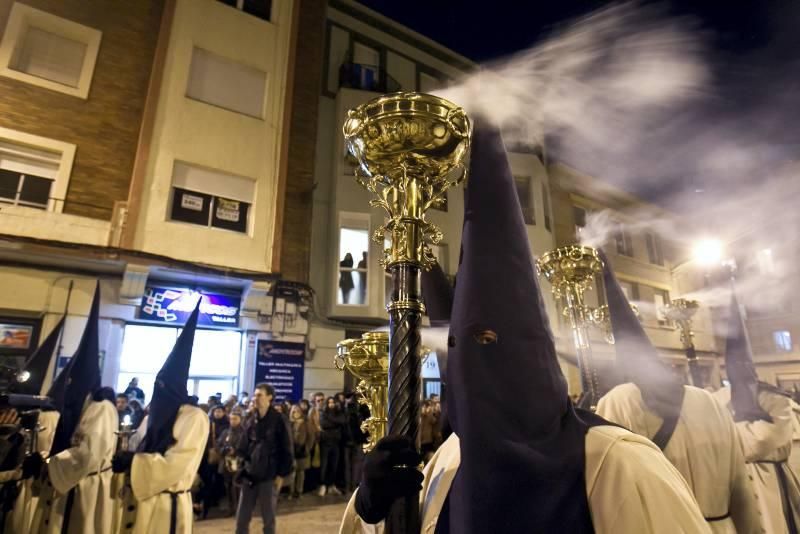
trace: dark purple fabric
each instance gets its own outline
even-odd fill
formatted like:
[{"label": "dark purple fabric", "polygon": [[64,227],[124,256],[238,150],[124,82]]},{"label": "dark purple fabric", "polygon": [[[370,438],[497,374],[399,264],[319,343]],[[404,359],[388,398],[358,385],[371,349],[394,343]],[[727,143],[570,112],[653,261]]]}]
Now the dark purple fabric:
[{"label": "dark purple fabric", "polygon": [[422,293],[428,317],[432,326],[441,326],[449,324],[451,316],[453,301],[453,288],[439,264],[437,263],[428,271],[423,271],[421,276],[422,288]]},{"label": "dark purple fabric", "polygon": [[576,533],[593,531],[584,482],[585,434],[591,424],[578,417],[569,399],[566,382],[560,370],[551,333],[538,286],[517,193],[499,132],[486,124],[475,125],[470,176],[466,192],[461,261],[453,304],[448,371],[448,416],[461,444],[461,463],[449,495],[449,532],[465,533],[569,532]]},{"label": "dark purple fabric", "polygon": [[752,360],[752,351],[736,295],[732,292],[730,305],[725,357],[726,367],[726,373],[731,386],[731,402],[734,420],[739,421],[750,421],[763,420],[771,422],[773,418],[758,404],[757,397],[759,385],[758,377]]},{"label": "dark purple fabric", "polygon": [[98,283],[96,287],[87,323],[76,351],[69,362],[54,381],[48,393],[60,415],[50,453],[51,456],[69,448],[72,436],[79,423],[86,397],[100,388],[101,378],[99,366],[99,322],[100,288]]},{"label": "dark purple fabric", "polygon": [[29,378],[25,383],[15,383],[11,384],[10,389],[13,393],[33,395],[40,395],[47,372],[51,366],[65,321],[63,316],[44,341],[24,364],[23,369],[31,374]]},{"label": "dark purple fabric", "polygon": [[648,408],[663,418],[676,417],[680,412],[685,391],[683,383],[667,364],[663,362],[648,337],[621,288],[603,251],[598,251],[604,264],[603,275],[615,346],[618,375],[637,385]]},{"label": "dark purple fabric", "polygon": [[174,438],[172,431],[180,406],[189,402],[187,383],[196,328],[199,313],[200,299],[194,310],[187,321],[176,343],[156,377],[152,399],[149,405],[147,431],[144,439],[138,448],[139,452],[156,453],[164,454],[169,447],[173,445]]}]

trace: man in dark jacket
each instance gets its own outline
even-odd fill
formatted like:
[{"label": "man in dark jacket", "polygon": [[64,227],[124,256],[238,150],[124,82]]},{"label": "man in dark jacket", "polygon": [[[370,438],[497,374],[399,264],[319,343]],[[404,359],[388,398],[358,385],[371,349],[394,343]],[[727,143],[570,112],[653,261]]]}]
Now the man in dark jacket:
[{"label": "man in dark jacket", "polygon": [[280,480],[290,473],[292,465],[292,451],[286,426],[281,416],[271,406],[275,391],[271,385],[263,383],[257,385],[254,393],[255,409],[239,446],[239,455],[246,461],[241,476],[242,490],[236,517],[236,534],[247,534],[253,510],[258,499],[260,503],[264,534],[275,534],[275,509],[277,490],[280,486]]}]

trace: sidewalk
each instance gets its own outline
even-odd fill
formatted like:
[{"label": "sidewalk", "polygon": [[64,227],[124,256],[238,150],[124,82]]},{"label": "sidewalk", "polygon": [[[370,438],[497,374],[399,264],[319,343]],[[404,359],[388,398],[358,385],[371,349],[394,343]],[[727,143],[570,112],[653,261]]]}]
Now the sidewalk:
[{"label": "sidewalk", "polygon": [[[320,498],[314,495],[309,494],[299,501],[289,501],[282,499],[278,503],[277,534],[336,534],[347,503],[344,497],[330,497]],[[194,522],[194,534],[233,534],[235,530],[235,518],[219,518]],[[258,506],[250,527],[250,533],[260,533],[262,529],[261,519],[257,515]]]}]

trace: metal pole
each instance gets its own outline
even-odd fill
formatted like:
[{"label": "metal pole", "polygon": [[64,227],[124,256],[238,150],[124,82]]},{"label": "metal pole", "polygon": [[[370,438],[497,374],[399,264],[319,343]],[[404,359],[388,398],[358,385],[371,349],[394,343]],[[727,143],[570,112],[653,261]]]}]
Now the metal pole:
[{"label": "metal pole", "polygon": [[583,317],[583,301],[581,293],[575,284],[568,284],[564,294],[567,307],[581,380],[582,394],[577,405],[595,411],[598,399],[597,393],[598,389],[597,378],[592,359],[592,354],[587,327]]},{"label": "metal pole", "polygon": [[63,351],[63,338],[66,327],[66,318],[68,314],[69,305],[71,300],[71,295],[74,284],[74,280],[70,279],[68,289],[63,315],[64,315],[65,321],[64,327],[59,334],[59,338],[57,347],[56,356],[53,366],[52,380],[55,380],[58,369],[58,363]]}]

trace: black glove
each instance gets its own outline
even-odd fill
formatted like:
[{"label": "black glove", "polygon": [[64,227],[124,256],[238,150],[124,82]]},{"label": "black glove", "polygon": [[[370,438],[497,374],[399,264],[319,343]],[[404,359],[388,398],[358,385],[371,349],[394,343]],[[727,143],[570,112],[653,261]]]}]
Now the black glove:
[{"label": "black glove", "polygon": [[40,453],[37,452],[24,458],[22,465],[22,479],[34,478],[38,478],[40,475],[45,462]]},{"label": "black glove", "polygon": [[424,476],[417,468],[422,458],[408,438],[400,436],[389,436],[380,440],[372,451],[366,455],[360,484],[358,488],[355,506],[357,513],[366,523],[375,524],[385,519],[394,501],[399,498],[412,495],[421,490]]},{"label": "black glove", "polygon": [[112,460],[112,468],[113,472],[118,473],[123,473],[129,471],[131,467],[133,459],[134,453],[129,451],[121,451],[114,456]]}]

